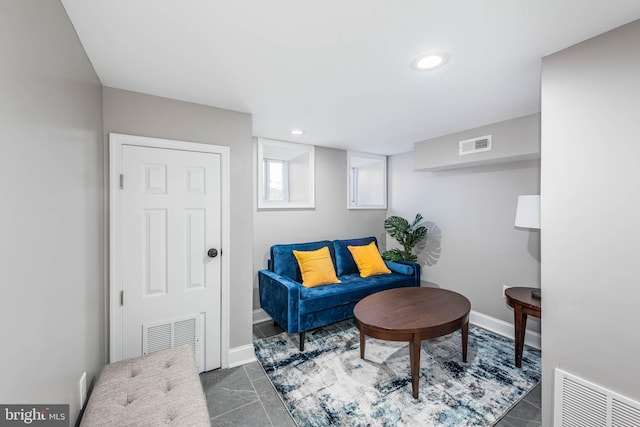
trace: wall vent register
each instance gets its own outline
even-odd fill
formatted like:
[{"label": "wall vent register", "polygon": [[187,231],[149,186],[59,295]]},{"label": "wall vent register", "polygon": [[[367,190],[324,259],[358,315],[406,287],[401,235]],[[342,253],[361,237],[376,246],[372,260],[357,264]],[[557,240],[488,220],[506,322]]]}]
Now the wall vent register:
[{"label": "wall vent register", "polygon": [[147,323],[143,324],[143,354],[147,354],[176,347],[183,345],[191,345],[194,349],[197,365],[200,372],[202,369],[202,362],[204,359],[204,347],[202,344],[204,340],[202,324],[204,313],[200,313],[184,318],[166,320],[161,322]]},{"label": "wall vent register", "polygon": [[464,140],[459,141],[459,155],[465,155],[478,153],[483,152],[491,151],[491,145],[492,135],[486,135],[480,137]]},{"label": "wall vent register", "polygon": [[617,393],[556,368],[555,373],[554,427],[586,427],[590,426],[617,427],[635,427],[640,426],[640,404]]}]

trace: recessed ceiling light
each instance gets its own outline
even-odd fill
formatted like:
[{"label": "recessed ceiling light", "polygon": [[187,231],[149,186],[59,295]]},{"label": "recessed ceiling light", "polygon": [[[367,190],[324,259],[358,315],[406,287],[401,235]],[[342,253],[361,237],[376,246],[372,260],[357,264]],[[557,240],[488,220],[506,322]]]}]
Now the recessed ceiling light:
[{"label": "recessed ceiling light", "polygon": [[293,129],[289,132],[293,135],[301,135],[305,133],[304,130],[300,129]]},{"label": "recessed ceiling light", "polygon": [[443,52],[429,52],[418,56],[414,59],[411,65],[412,68],[418,71],[426,71],[435,69],[440,67],[447,63],[449,55]]}]

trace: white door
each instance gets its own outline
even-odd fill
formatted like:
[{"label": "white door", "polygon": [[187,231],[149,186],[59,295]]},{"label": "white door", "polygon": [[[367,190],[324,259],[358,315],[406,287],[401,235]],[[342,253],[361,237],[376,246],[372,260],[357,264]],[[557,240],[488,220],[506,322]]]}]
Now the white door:
[{"label": "white door", "polygon": [[[121,356],[115,359],[124,359],[184,344],[194,345],[199,372],[220,367],[221,345],[221,154],[123,144],[120,148],[121,170],[119,197],[120,232],[121,292],[120,298],[121,330]],[[112,278],[112,283],[117,283],[118,278]]]}]

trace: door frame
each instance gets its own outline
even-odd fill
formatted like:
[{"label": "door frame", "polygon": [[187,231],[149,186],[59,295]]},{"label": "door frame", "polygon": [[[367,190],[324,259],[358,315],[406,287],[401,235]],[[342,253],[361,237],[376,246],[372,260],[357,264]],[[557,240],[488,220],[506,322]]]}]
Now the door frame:
[{"label": "door frame", "polygon": [[[226,368],[229,364],[229,316],[230,292],[230,147],[208,144],[113,133],[109,133],[109,281],[109,363],[122,360],[123,309],[120,303],[120,293],[123,289],[122,277],[121,244],[122,225],[120,216],[121,208],[120,175],[122,171],[122,147],[126,145],[187,151],[219,154],[221,162],[221,261],[221,265],[220,359],[221,367]],[[206,363],[205,370],[215,369]]]}]

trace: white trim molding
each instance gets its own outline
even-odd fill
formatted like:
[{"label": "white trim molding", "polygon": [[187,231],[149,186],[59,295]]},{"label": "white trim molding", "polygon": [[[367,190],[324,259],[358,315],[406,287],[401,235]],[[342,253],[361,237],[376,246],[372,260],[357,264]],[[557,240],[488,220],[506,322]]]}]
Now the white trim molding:
[{"label": "white trim molding", "polygon": [[[514,325],[487,315],[471,310],[470,315],[470,323],[498,334],[510,339],[514,341]],[[528,330],[526,330],[525,337],[525,344],[539,350],[541,349],[541,334]]]},{"label": "white trim molding", "polygon": [[255,324],[271,320],[273,319],[261,308],[259,309],[253,310],[253,318],[252,323]]},{"label": "white trim molding", "polygon": [[236,347],[229,349],[228,356],[228,368],[232,368],[256,361],[257,360],[254,348],[252,344]]},{"label": "white trim molding", "polygon": [[[121,204],[119,188],[122,163],[122,146],[128,145],[220,154],[221,163],[221,246],[226,252],[226,256],[221,257],[221,274],[220,343],[207,343],[207,352],[219,347],[221,368],[229,367],[231,357],[229,348],[230,322],[229,316],[230,294],[230,196],[230,148],[226,146],[121,134],[109,132],[109,267],[109,288],[108,292],[109,304],[109,362],[122,360],[122,309],[120,302],[122,263],[120,250],[121,246],[121,222],[119,218]],[[218,368],[207,363],[205,370]]]}]

